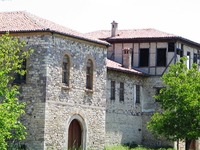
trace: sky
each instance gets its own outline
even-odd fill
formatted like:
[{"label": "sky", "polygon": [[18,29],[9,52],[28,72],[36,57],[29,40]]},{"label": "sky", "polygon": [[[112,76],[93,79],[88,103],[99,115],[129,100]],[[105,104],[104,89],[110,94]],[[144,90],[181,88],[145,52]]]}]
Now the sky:
[{"label": "sky", "polygon": [[82,33],[92,32],[98,30],[111,30],[111,21],[116,21],[118,24],[118,29],[137,29],[152,28],[169,33],[171,33],[191,40],[200,43],[200,0],[0,0],[0,12],[11,11],[26,11],[33,14],[38,16],[52,21],[69,28],[73,29]]}]

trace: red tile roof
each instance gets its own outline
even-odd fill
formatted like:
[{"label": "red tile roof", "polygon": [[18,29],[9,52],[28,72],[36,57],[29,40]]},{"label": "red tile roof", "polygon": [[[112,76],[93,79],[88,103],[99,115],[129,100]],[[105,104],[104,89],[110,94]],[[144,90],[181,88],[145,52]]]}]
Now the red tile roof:
[{"label": "red tile roof", "polygon": [[147,75],[142,72],[138,71],[134,69],[131,69],[123,67],[122,64],[116,62],[108,59],[107,58],[106,63],[107,69],[118,71],[119,71],[132,74],[143,75]]},{"label": "red tile roof", "polygon": [[116,35],[117,36],[111,37],[111,30],[101,30],[88,33],[85,34],[91,37],[96,38],[110,42],[114,40],[118,41],[127,40],[130,42],[132,40],[138,40],[136,41],[145,40],[155,40],[170,39],[183,41],[190,44],[197,46],[198,48],[200,47],[200,43],[195,42],[188,39],[184,38],[183,37],[168,33],[157,30],[152,28],[147,28],[149,29],[139,29],[121,30],[117,30]]},{"label": "red tile roof", "polygon": [[111,31],[107,30],[103,30],[87,33],[87,35],[93,36],[93,37],[101,39],[107,39],[105,38],[114,39],[126,39],[143,38],[154,38],[171,37],[179,37],[173,34],[166,33],[155,29],[149,28],[147,29],[140,29],[124,30],[117,30],[116,36],[112,37],[111,36]]},{"label": "red tile roof", "polygon": [[38,31],[43,32],[45,31],[54,32],[68,36],[74,37],[85,40],[95,42],[100,44],[109,45],[107,42],[96,39],[92,37],[92,38],[84,34],[82,34],[78,32],[65,27],[57,24],[48,20],[38,17],[27,12],[22,11],[19,11],[15,12],[0,12],[0,32],[8,32],[6,31],[13,32],[29,32]]}]

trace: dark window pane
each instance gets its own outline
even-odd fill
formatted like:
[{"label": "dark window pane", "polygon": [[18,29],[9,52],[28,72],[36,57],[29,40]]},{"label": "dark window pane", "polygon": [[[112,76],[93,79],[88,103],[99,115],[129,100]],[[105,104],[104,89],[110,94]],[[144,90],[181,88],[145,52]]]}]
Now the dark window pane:
[{"label": "dark window pane", "polygon": [[166,66],[166,49],[164,48],[161,48],[157,49],[157,66]]},{"label": "dark window pane", "polygon": [[[19,75],[21,74],[17,73],[14,75],[14,79],[13,83],[16,84],[26,83],[26,73],[23,75]],[[21,70],[26,70],[26,61],[25,59],[22,63]]]},{"label": "dark window pane", "polygon": [[139,60],[140,58],[139,66],[142,67],[148,67],[149,65],[149,49],[145,49],[147,48],[143,49],[140,49],[140,56]]},{"label": "dark window pane", "polygon": [[180,53],[180,57],[183,57],[183,50],[181,50]]},{"label": "dark window pane", "polygon": [[115,100],[115,81],[111,81],[111,100]]},{"label": "dark window pane", "polygon": [[68,77],[67,72],[63,72],[63,84],[64,82],[67,86],[68,84],[68,82],[67,77],[67,75]]},{"label": "dark window pane", "polygon": [[169,42],[171,43],[168,43],[168,52],[174,52],[175,48],[175,44],[173,42]]},{"label": "dark window pane", "polygon": [[119,96],[120,96],[119,99],[120,101],[124,101],[124,83],[121,82],[120,84],[120,88],[119,93],[120,91]]},{"label": "dark window pane", "polygon": [[86,74],[86,88],[88,89],[92,89],[93,85],[93,64],[91,60],[89,60],[87,61]]},{"label": "dark window pane", "polygon": [[63,62],[63,70],[67,70],[68,68],[68,64],[65,62]]},{"label": "dark window pane", "polygon": [[197,63],[197,60],[198,58],[196,53],[194,53],[194,55],[193,62],[196,63]]},{"label": "dark window pane", "polygon": [[181,49],[177,49],[177,55],[180,55],[180,57],[183,57],[183,50]]},{"label": "dark window pane", "polygon": [[136,85],[136,103],[140,103],[140,85]]},{"label": "dark window pane", "polygon": [[68,87],[69,85],[69,77],[70,72],[69,68],[70,70],[69,63],[69,57],[68,56],[64,56],[63,60],[62,73],[62,82],[66,84]]}]

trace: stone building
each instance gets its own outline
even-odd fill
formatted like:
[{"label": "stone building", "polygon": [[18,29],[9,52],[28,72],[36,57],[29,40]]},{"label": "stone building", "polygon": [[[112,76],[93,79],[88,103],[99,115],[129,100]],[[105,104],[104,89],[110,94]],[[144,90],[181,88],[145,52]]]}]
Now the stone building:
[{"label": "stone building", "polygon": [[[162,139],[155,139],[146,129],[146,124],[150,117],[156,110],[159,103],[152,98],[163,86],[160,77],[167,71],[169,64],[174,63],[184,55],[188,57],[188,68],[194,62],[199,63],[200,44],[175,35],[166,33],[153,29],[121,30],[117,29],[117,23],[113,21],[111,31],[98,31],[86,34],[82,34],[49,21],[25,12],[4,12],[0,14],[0,33],[2,34],[8,31],[12,35],[26,42],[26,49],[31,47],[34,51],[26,62],[27,73],[25,77],[18,80],[21,92],[20,99],[26,103],[26,114],[21,118],[27,128],[27,138],[23,143],[28,148],[32,150],[46,150],[54,149],[56,150],[67,149],[72,146],[79,147],[84,150],[91,149],[103,149],[104,145],[124,143],[131,143],[144,144],[150,146],[172,145],[173,144]],[[194,145],[198,146],[198,141]]]},{"label": "stone building", "polygon": [[[170,64],[175,63],[183,56],[187,56],[188,60],[187,65],[189,69],[193,63],[200,64],[200,44],[176,35],[171,34],[152,29],[118,30],[118,24],[114,21],[110,24],[112,25],[111,30],[102,30],[89,33],[87,34],[101,40],[108,41],[111,45],[108,50],[107,57],[107,88],[106,121],[106,136],[105,140],[106,144],[127,143],[133,143],[142,144],[150,146],[173,146],[173,142],[167,142],[163,139],[157,139],[150,134],[146,129],[146,125],[152,115],[159,107],[159,102],[152,97],[156,95],[163,86],[160,77],[167,71]],[[196,146],[196,150],[200,147],[200,142],[196,141],[191,146],[191,150]],[[181,145],[180,148],[184,149]]]},{"label": "stone building", "polygon": [[105,134],[105,117],[106,95],[106,60],[108,43],[103,41],[93,39],[70,29],[66,28],[44,19],[37,17],[26,12],[5,12],[0,14],[0,29],[1,35],[7,31],[13,36],[15,36],[26,42],[26,48],[30,47],[34,49],[34,52],[26,62],[27,71],[25,80],[17,82],[21,85],[21,94],[20,99],[26,102],[26,114],[23,118],[24,123],[27,128],[27,137],[24,143],[26,147],[32,150],[44,150],[52,149],[57,150],[66,149],[70,146],[79,146],[83,149],[103,149]]}]

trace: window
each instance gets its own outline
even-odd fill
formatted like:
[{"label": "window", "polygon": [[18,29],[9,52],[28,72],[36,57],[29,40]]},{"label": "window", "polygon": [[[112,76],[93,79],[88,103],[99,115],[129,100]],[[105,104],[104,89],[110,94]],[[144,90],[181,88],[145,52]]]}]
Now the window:
[{"label": "window", "polygon": [[181,44],[181,49],[179,48],[178,47],[176,51],[177,55],[180,55],[180,57],[183,57],[184,46],[185,45]]},{"label": "window", "polygon": [[119,100],[122,101],[124,101],[124,83],[122,82],[120,82],[119,96]]},{"label": "window", "polygon": [[115,81],[111,81],[111,92],[110,90],[111,94],[111,100],[115,100]]},{"label": "window", "polygon": [[89,59],[87,62],[86,73],[86,88],[88,89],[92,89],[93,83],[93,65],[92,60]]},{"label": "window", "polygon": [[193,63],[194,63],[198,64],[197,63],[198,58],[196,53],[194,53]]},{"label": "window", "polygon": [[135,88],[136,92],[135,93],[135,101],[136,103],[140,103],[140,85],[136,85]]},{"label": "window", "polygon": [[[15,79],[14,79],[13,83],[16,84],[26,83],[26,73],[23,75],[22,75],[18,73],[17,72],[14,76]],[[25,59],[22,63],[21,70],[26,70],[26,61]]]},{"label": "window", "polygon": [[172,42],[171,42],[169,43],[168,44],[168,52],[174,52],[175,46],[176,45]]},{"label": "window", "polygon": [[184,44],[181,44],[181,50],[184,50]]},{"label": "window", "polygon": [[190,69],[191,65],[191,63],[190,52],[187,52],[187,68]]},{"label": "window", "polygon": [[63,59],[62,70],[62,83],[63,83],[67,86],[69,86],[69,81],[70,71],[70,67],[69,58],[66,54]]},{"label": "window", "polygon": [[177,49],[177,55],[180,55],[180,57],[183,57],[183,50],[179,49]]},{"label": "window", "polygon": [[139,66],[142,67],[148,67],[149,65],[149,49],[147,48],[143,49],[140,49],[139,63]]},{"label": "window", "polygon": [[166,48],[161,48],[157,49],[157,60],[156,58],[157,62],[157,66],[166,66]]}]

